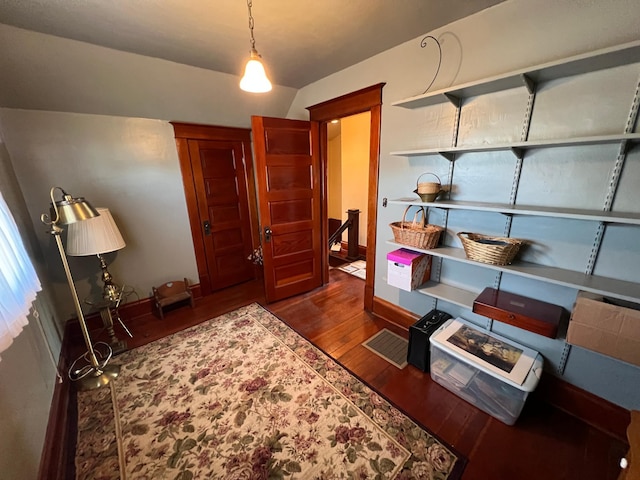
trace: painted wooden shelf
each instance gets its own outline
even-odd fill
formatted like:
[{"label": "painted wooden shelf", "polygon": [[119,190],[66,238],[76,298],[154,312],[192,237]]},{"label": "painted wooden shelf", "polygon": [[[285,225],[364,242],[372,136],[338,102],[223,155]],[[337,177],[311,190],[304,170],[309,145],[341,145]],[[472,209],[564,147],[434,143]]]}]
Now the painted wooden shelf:
[{"label": "painted wooden shelf", "polygon": [[531,90],[530,85],[589,72],[616,67],[640,61],[640,41],[636,41],[625,44],[542,64],[535,66],[488,78],[430,92],[394,102],[391,105],[412,109],[449,102],[457,103],[460,99],[525,86]]},{"label": "painted wooden shelf", "polygon": [[456,154],[465,153],[477,153],[497,151],[511,151],[519,158],[523,158],[523,152],[533,149],[540,148],[544,148],[578,146],[586,146],[602,144],[611,144],[625,141],[634,144],[640,142],[640,133],[629,133],[627,134],[594,136],[569,138],[563,139],[535,140],[523,142],[516,142],[505,144],[490,144],[450,147],[407,150],[390,152],[390,155],[410,157],[432,155],[441,155],[449,160],[453,160]]},{"label": "painted wooden shelf", "polygon": [[640,303],[640,284],[636,283],[607,277],[584,274],[580,272],[526,262],[515,262],[510,265],[501,266],[483,263],[468,259],[462,248],[448,247],[440,247],[428,250],[411,247],[389,240],[388,243],[399,248],[406,248],[438,257],[482,267],[523,277],[547,282],[575,289],[582,290],[631,302]]},{"label": "painted wooden shelf", "polygon": [[498,203],[457,201],[446,201],[423,202],[418,198],[401,198],[394,200],[389,200],[388,203],[394,204],[424,206],[436,208],[493,212],[505,214],[537,216],[572,219],[634,225],[640,225],[640,213],[574,209],[557,207],[514,205]]},{"label": "painted wooden shelf", "polygon": [[420,293],[439,299],[443,300],[462,307],[471,310],[473,306],[473,302],[479,293],[452,286],[434,281],[429,281],[415,289]]}]

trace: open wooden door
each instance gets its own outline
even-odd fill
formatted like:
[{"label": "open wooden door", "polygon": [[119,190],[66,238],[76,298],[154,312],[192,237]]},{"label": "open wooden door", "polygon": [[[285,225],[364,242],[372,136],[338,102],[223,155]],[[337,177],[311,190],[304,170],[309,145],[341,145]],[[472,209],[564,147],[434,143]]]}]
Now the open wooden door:
[{"label": "open wooden door", "polygon": [[253,116],[252,121],[253,142],[256,165],[256,174],[264,263],[265,296],[268,303],[309,291],[322,285],[321,177],[320,177],[318,124],[314,122]]}]

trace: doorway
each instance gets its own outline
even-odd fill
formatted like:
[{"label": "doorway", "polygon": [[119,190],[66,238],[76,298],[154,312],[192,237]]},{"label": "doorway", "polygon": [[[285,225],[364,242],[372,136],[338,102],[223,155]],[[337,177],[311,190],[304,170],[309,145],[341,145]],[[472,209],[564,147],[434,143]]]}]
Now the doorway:
[{"label": "doorway", "polygon": [[[380,83],[307,108],[310,114],[310,120],[320,122],[320,160],[323,172],[323,208],[322,217],[323,225],[328,225],[328,184],[327,171],[328,159],[327,155],[328,145],[328,123],[336,119],[340,119],[365,112],[370,112],[369,127],[369,150],[367,198],[367,217],[372,220],[366,223],[366,270],[364,300],[364,308],[369,311],[373,310],[376,242],[376,229],[378,186],[382,90],[385,84]],[[328,259],[329,253],[328,241],[329,237],[326,227],[323,231],[323,258]],[[329,262],[325,261],[323,276],[323,283],[328,283],[329,275]]]},{"label": "doorway", "polygon": [[[328,231],[330,238],[328,262],[331,268],[339,268],[364,280],[367,239],[368,201],[368,179],[370,138],[370,111],[327,122],[327,199]],[[343,230],[350,221],[349,230]]]}]

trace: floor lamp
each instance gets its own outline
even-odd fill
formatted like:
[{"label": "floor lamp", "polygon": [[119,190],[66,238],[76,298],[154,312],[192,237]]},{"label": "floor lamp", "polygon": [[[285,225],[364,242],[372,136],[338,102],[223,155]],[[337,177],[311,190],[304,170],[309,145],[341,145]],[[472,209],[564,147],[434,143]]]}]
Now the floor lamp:
[{"label": "floor lamp", "polygon": [[[89,334],[62,242],[61,235],[64,229],[60,226],[64,226],[99,216],[99,212],[94,209],[83,197],[74,198],[59,187],[53,187],[50,192],[51,202],[51,215],[41,214],[41,221],[50,227],[50,234],[54,236],[64,269],[73,300],[78,319],[87,349],[87,352],[73,362],[69,370],[69,378],[73,381],[77,381],[79,390],[89,390],[99,388],[106,385],[118,376],[120,369],[119,365],[107,365],[112,356],[111,347],[105,343],[101,342],[94,347]],[[57,189],[62,195],[62,199],[56,202],[54,196]]]},{"label": "floor lamp", "polygon": [[126,244],[108,208],[97,207],[98,216],[83,222],[77,222],[69,225],[67,233],[67,256],[87,256],[96,255],[99,259],[102,272],[103,290],[102,295],[104,299],[113,302],[117,301],[119,294],[119,287],[113,283],[112,277],[107,268],[107,264],[103,255],[124,248]]},{"label": "floor lamp", "polygon": [[[111,339],[110,344],[115,355],[128,349],[126,342],[118,339],[114,330],[114,318],[111,311],[113,307],[119,304],[123,290],[113,282],[113,278],[108,270],[104,254],[116,251],[124,248],[126,244],[108,208],[96,207],[99,216],[84,221],[69,224],[67,232],[66,252],[68,256],[97,256],[101,267],[103,284],[102,299],[97,300],[92,297],[84,302],[98,308],[104,324]],[[119,314],[116,314],[116,318],[127,333],[132,336],[120,318]]]}]

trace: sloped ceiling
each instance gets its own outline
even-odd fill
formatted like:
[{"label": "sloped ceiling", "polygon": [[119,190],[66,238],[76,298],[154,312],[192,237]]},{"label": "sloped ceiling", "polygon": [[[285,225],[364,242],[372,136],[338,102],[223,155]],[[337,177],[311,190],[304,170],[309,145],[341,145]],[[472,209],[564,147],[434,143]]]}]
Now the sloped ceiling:
[{"label": "sloped ceiling", "polygon": [[[250,50],[247,3],[241,0],[0,0],[0,23],[48,34],[240,76]],[[263,57],[272,81],[278,85],[299,88],[397,45],[505,0],[255,0],[252,7],[256,48]]]}]

